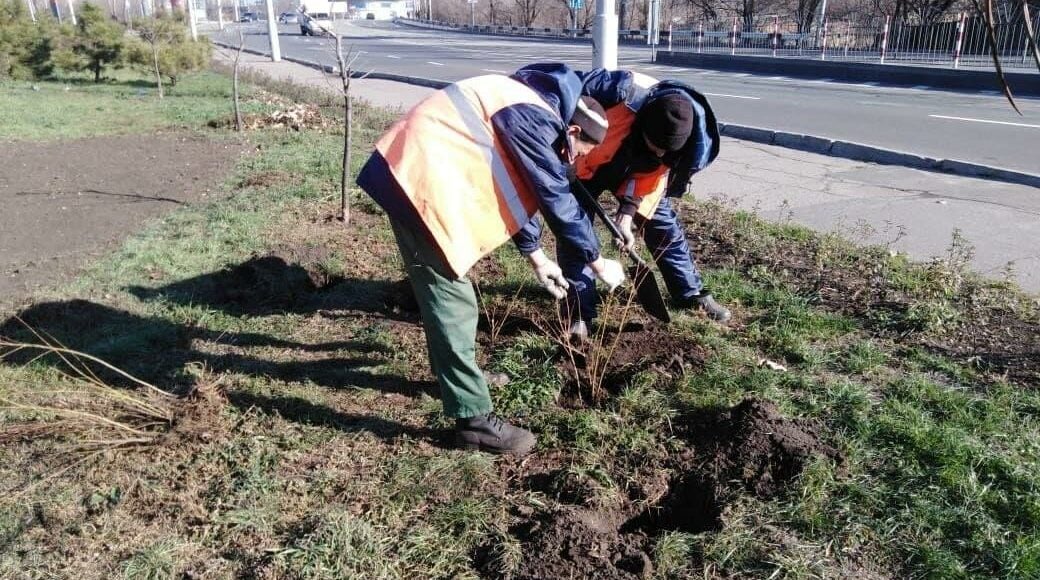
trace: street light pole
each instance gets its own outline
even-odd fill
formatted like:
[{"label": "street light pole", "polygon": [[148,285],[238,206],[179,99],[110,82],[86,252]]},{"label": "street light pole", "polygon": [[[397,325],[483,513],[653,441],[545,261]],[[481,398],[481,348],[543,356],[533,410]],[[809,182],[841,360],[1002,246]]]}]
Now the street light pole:
[{"label": "street light pole", "polygon": [[195,15],[195,0],[186,0],[190,32],[193,41],[197,41],[198,37],[197,32],[197,25]]},{"label": "street light pole", "polygon": [[618,18],[616,13],[614,0],[596,0],[596,14],[593,27],[593,67],[612,70],[617,68]]},{"label": "street light pole", "polygon": [[271,54],[271,58],[272,62],[279,62],[281,59],[279,38],[278,35],[277,24],[274,13],[273,0],[266,0],[267,25]]}]

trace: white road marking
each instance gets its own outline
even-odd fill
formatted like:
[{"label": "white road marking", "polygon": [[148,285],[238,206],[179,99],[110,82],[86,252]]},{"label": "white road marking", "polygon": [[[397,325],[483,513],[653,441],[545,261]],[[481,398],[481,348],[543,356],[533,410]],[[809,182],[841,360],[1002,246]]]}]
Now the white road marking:
[{"label": "white road marking", "polygon": [[487,68],[481,70],[484,72],[486,72],[500,74],[508,74],[507,71],[495,69],[485,69]]},{"label": "white road marking", "polygon": [[734,98],[752,100],[761,100],[761,97],[750,96],[746,96],[726,94],[710,93],[705,92],[704,95],[709,96],[717,97]]},{"label": "white road marking", "polygon": [[427,61],[427,64],[429,64],[437,66],[444,66],[444,64],[442,63],[437,62],[433,61]]},{"label": "white road marking", "polygon": [[931,114],[929,117],[941,119],[954,120],[992,124],[1012,126],[1027,128],[1035,128],[1040,129],[1040,125],[991,120],[950,116]]},{"label": "white road marking", "polygon": [[400,59],[402,57],[395,55],[383,55],[386,56],[388,58],[396,59]]}]

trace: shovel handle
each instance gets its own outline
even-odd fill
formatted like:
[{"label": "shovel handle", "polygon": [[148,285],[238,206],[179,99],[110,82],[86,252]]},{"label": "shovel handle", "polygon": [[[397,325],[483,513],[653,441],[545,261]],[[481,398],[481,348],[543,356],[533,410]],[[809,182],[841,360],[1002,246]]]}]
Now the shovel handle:
[{"label": "shovel handle", "polygon": [[[572,188],[576,190],[587,204],[591,205],[595,212],[601,218],[616,241],[624,242],[624,238],[616,225],[596,199],[579,180],[575,179],[571,181]],[[646,266],[645,262],[635,251],[633,247],[625,251],[628,256],[640,266]]]}]

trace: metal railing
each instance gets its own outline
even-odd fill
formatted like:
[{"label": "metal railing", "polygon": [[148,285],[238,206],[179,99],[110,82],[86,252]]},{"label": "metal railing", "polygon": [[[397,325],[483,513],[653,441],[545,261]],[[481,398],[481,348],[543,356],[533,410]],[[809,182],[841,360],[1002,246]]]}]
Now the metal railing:
[{"label": "metal railing", "polygon": [[[845,20],[825,20],[809,32],[799,33],[793,23],[766,19],[749,30],[742,30],[736,21],[695,24],[691,27],[675,28],[669,34],[662,30],[662,48],[676,52],[745,55],[787,58],[809,58],[834,61],[892,63],[946,67],[994,68],[983,18],[962,13],[953,20],[929,24],[913,24],[893,22],[891,18],[877,18],[866,24]],[[1003,67],[1036,70],[1024,21],[995,25],[998,53]],[[1033,28],[1040,31],[1040,14]]]},{"label": "metal railing", "polygon": [[[431,29],[494,35],[546,38],[573,39],[579,39],[592,40],[592,30],[588,28],[572,28],[528,27],[512,25],[474,25],[441,21],[422,20],[409,18],[398,18],[394,20],[400,23]],[[647,44],[647,31],[643,29],[619,30],[619,41],[626,44]]]}]

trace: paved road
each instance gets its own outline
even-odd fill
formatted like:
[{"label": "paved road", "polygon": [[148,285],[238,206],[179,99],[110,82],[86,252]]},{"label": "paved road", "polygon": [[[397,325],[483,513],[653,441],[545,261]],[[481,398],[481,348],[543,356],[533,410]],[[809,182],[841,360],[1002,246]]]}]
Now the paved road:
[{"label": "paved road", "polygon": [[[921,261],[944,253],[956,228],[976,247],[972,266],[987,276],[1002,277],[1007,263],[1014,262],[1014,277],[1030,292],[1040,292],[1040,221],[1040,196],[1033,187],[924,171],[896,166],[884,166],[724,138],[721,157],[694,180],[694,193],[699,198],[715,197],[770,219],[789,220],[824,231],[834,231],[856,241],[887,244]],[[434,89],[408,84],[366,79],[355,81],[352,89],[360,97],[378,105],[409,107],[429,95]],[[243,65],[266,75],[336,92],[335,79],[318,71],[286,61],[274,63],[263,57],[245,54]]]},{"label": "paved road", "polygon": [[[722,121],[828,137],[943,158],[950,158],[1040,173],[1040,158],[1036,145],[1040,137],[1040,99],[1019,99],[1024,116],[1017,116],[998,93],[977,94],[759,76],[652,64],[647,48],[622,45],[618,64],[661,78],[683,79],[707,94]],[[360,70],[371,70],[451,81],[489,72],[509,72],[529,62],[552,60],[563,61],[579,69],[591,66],[589,44],[479,36],[417,29],[388,23],[352,22],[340,23],[347,42],[360,54],[355,66]],[[284,26],[282,40],[283,54],[335,64],[331,40],[299,36],[298,27]],[[256,26],[246,35],[247,47],[267,49],[267,37]]]}]

